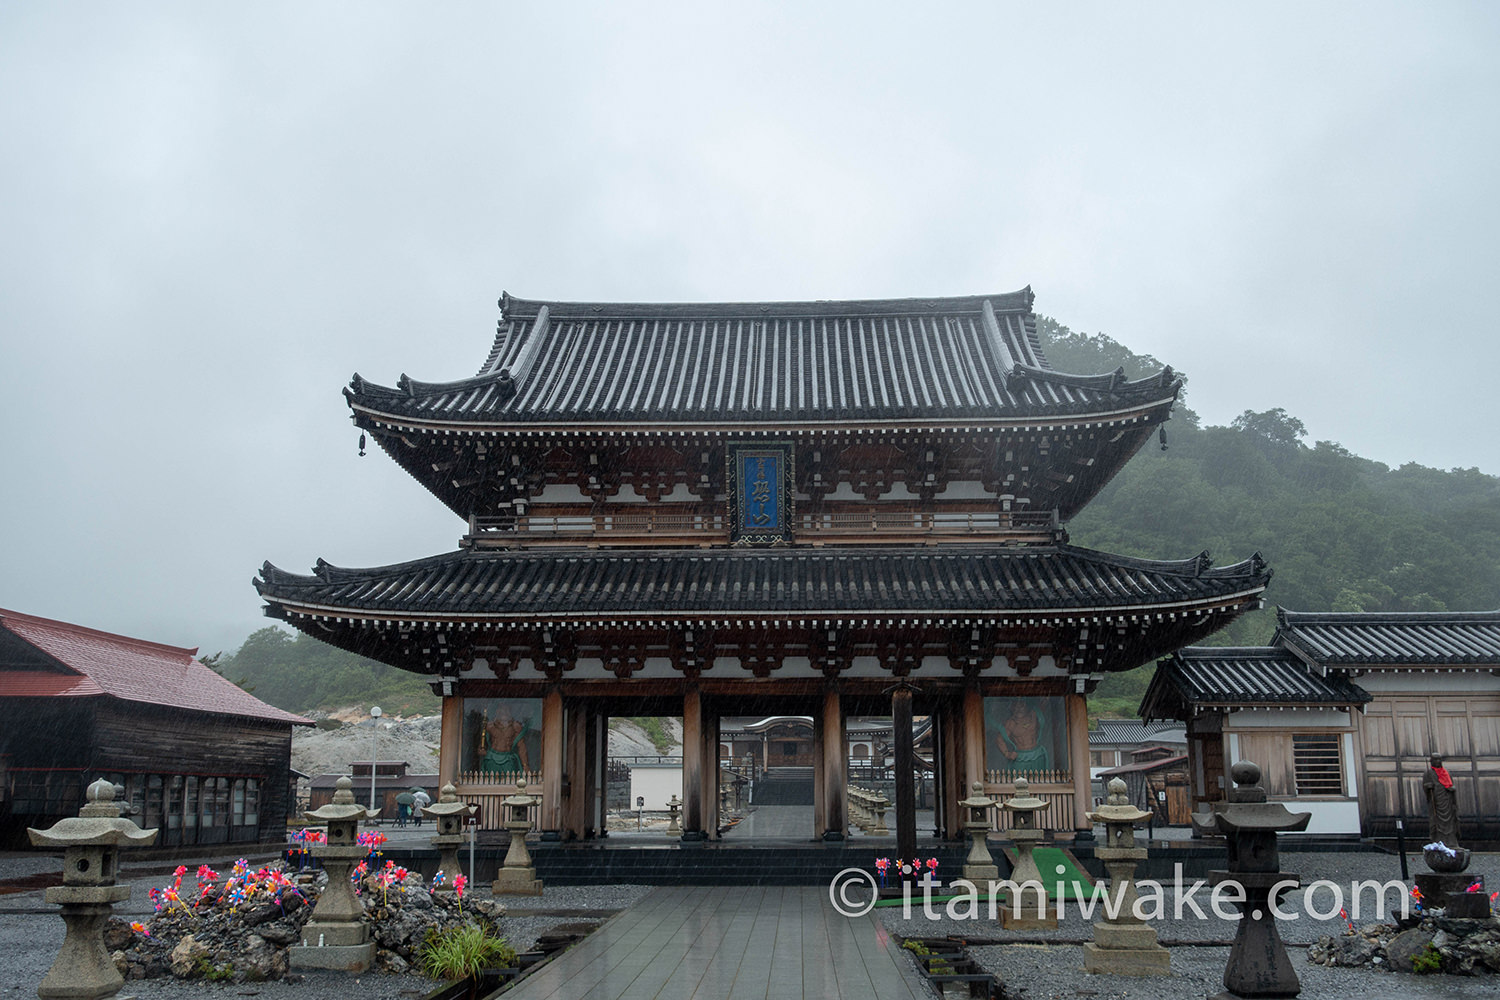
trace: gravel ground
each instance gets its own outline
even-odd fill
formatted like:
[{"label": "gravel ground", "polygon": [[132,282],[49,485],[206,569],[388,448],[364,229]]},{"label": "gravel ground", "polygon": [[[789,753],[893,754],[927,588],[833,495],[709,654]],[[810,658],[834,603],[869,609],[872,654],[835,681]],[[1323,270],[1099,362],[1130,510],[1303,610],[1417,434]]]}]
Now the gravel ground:
[{"label": "gravel ground", "polygon": [[[1057,931],[1008,932],[985,917],[977,921],[925,918],[918,895],[909,920],[898,906],[876,910],[881,923],[903,937],[961,937],[986,943],[969,951],[988,970],[997,974],[1011,993],[1026,1000],[1081,997],[1149,997],[1153,1000],[1198,1000],[1221,989],[1228,947],[1197,944],[1171,947],[1173,976],[1146,980],[1084,974],[1080,942],[1092,939],[1091,922],[1083,919],[1072,905],[1067,906]],[[1319,920],[1304,912],[1304,890],[1291,892],[1280,908],[1301,914],[1296,920],[1278,923],[1303,986],[1303,1000],[1410,998],[1500,997],[1500,976],[1460,977],[1419,977],[1366,968],[1328,968],[1306,963],[1304,946],[1324,934],[1338,935],[1345,927],[1342,917]],[[1283,868],[1308,880],[1326,879],[1347,888],[1352,880],[1400,878],[1398,859],[1387,854],[1351,853],[1283,853]],[[1198,921],[1185,906],[1182,920],[1174,917],[1174,898],[1168,886],[1166,917],[1153,923],[1162,942],[1230,942],[1236,925],[1213,917],[1204,889],[1195,896],[1209,919]],[[1476,855],[1469,872],[1484,875],[1491,891],[1500,888],[1500,853]],[[1320,889],[1312,900],[1319,911],[1329,908],[1330,893]],[[1426,870],[1417,857],[1411,858],[1411,874]],[[934,911],[942,914],[943,904],[934,904]],[[1363,916],[1360,925],[1375,921]]]},{"label": "gravel ground", "polygon": [[[1172,976],[1143,979],[1089,975],[1082,970],[1082,949],[1078,946],[1011,945],[974,948],[969,952],[988,970],[1000,976],[1011,996],[1026,1000],[1056,1000],[1089,997],[1099,1000],[1149,998],[1153,1000],[1199,1000],[1223,990],[1222,977],[1229,950],[1225,947],[1179,947],[1171,949]],[[1306,963],[1304,950],[1292,947],[1289,952],[1302,985],[1301,1000],[1446,1000],[1500,997],[1500,977],[1418,976],[1366,969],[1327,968]]]}]

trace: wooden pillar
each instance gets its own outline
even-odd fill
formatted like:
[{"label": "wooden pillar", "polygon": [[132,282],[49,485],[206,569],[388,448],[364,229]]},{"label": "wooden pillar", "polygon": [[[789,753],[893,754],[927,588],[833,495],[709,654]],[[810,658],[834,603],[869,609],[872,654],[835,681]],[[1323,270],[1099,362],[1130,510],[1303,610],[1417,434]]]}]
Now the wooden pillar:
[{"label": "wooden pillar", "polygon": [[563,828],[562,797],[564,762],[564,721],[563,700],[560,690],[554,687],[545,692],[542,705],[542,792],[541,823],[543,840],[559,840]]},{"label": "wooden pillar", "polygon": [[825,819],[821,836],[824,841],[835,842],[846,840],[848,825],[846,801],[848,779],[847,774],[847,755],[844,732],[844,721],[839,690],[831,684],[824,694],[822,717],[822,753],[825,808]]},{"label": "wooden pillar", "polygon": [[962,703],[963,723],[963,786],[965,790],[963,797],[967,797],[968,790],[974,781],[985,781],[986,737],[984,721],[983,699],[978,684],[972,682],[964,690]]},{"label": "wooden pillar", "polygon": [[455,783],[458,779],[461,754],[463,699],[459,696],[445,696],[442,701],[439,764],[439,787],[448,783]]},{"label": "wooden pillar", "polygon": [[720,812],[719,784],[721,769],[718,753],[719,735],[719,714],[711,705],[702,710],[702,770],[703,782],[702,795],[704,806],[704,834],[707,839],[719,840]]},{"label": "wooden pillar", "polygon": [[819,840],[827,829],[828,801],[826,781],[826,758],[823,750],[825,739],[824,716],[819,712],[813,714],[813,736],[814,744],[812,757],[813,775],[813,792],[814,798],[812,839]]},{"label": "wooden pillar", "polygon": [[1088,726],[1086,696],[1080,693],[1066,694],[1066,713],[1069,742],[1069,755],[1074,787],[1074,828],[1080,836],[1091,837],[1093,826],[1087,815],[1090,809],[1091,787],[1089,761]]},{"label": "wooden pillar", "polygon": [[939,835],[948,840],[960,840],[964,837],[963,812],[957,803],[969,795],[964,762],[962,712],[961,702],[949,701],[940,712],[937,735],[943,768],[942,800],[943,806]]},{"label": "wooden pillar", "polygon": [[902,685],[892,693],[892,714],[895,757],[897,856],[903,858],[916,857],[916,832],[915,809],[912,688]]},{"label": "wooden pillar", "polygon": [[685,690],[683,708],[683,792],[682,839],[686,841],[704,840],[702,705],[701,693],[696,685],[691,685]]}]

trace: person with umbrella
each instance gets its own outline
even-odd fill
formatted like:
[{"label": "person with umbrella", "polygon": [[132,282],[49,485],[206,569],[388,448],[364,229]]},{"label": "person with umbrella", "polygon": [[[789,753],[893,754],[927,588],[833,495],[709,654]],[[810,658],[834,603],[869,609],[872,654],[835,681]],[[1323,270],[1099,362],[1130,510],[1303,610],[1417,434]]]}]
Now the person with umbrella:
[{"label": "person with umbrella", "polygon": [[415,796],[409,791],[403,791],[396,796],[395,800],[398,806],[398,814],[397,821],[398,827],[404,827],[412,811],[415,800]]},{"label": "person with umbrella", "polygon": [[425,790],[419,787],[413,787],[411,790],[413,795],[414,801],[413,813],[415,825],[420,827],[422,823],[423,815],[422,809],[430,805],[432,800]]}]

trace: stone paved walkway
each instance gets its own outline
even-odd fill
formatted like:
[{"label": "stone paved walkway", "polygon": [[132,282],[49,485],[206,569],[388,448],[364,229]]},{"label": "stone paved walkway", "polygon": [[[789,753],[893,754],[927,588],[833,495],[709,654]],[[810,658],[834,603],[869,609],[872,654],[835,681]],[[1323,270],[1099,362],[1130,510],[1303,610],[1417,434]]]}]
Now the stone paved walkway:
[{"label": "stone paved walkway", "polygon": [[917,973],[886,931],[869,917],[846,919],[831,908],[826,889],[813,887],[665,887],[658,889],[531,976],[506,996],[522,1000],[645,1000],[649,998],[720,1000],[815,998],[858,998],[862,1000],[908,1000],[930,996]]}]

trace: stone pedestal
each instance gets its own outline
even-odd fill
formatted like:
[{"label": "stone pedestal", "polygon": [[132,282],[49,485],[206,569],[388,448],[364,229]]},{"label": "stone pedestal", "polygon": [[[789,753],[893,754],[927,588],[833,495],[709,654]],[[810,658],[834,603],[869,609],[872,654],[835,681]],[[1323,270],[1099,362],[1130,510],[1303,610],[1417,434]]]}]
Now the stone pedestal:
[{"label": "stone pedestal", "polygon": [[63,885],[45,889],[44,900],[60,905],[66,928],[65,937],[54,962],[37,989],[39,998],[101,998],[117,993],[124,982],[103,944],[103,927],[111,916],[113,903],[129,899],[130,887],[115,885],[120,845],[147,846],[155,841],[158,830],[143,831],[131,821],[120,817],[120,808],[114,805],[115,788],[102,778],[89,785],[86,802],[78,817],[64,818],[47,830],[27,829],[33,847],[64,848]]},{"label": "stone pedestal", "polygon": [[525,793],[526,784],[524,780],[518,780],[516,794],[505,799],[502,804],[508,815],[506,826],[511,836],[510,846],[501,868],[492,884],[492,895],[541,895],[544,885],[537,877],[524,837],[530,829],[529,809],[537,800]]},{"label": "stone pedestal", "polygon": [[1033,856],[1034,847],[1047,837],[1046,831],[1035,826],[1035,812],[1046,805],[1045,801],[1029,795],[1029,782],[1023,778],[1016,781],[1016,794],[1000,806],[1011,813],[1011,828],[1009,834],[1016,847],[1017,859],[1011,879],[1017,886],[1016,895],[1001,912],[1001,925],[1003,929],[1024,930],[1057,929],[1057,915],[1046,894],[1046,885]]},{"label": "stone pedestal", "polygon": [[319,809],[305,814],[309,822],[327,824],[327,840],[312,849],[327,876],[327,882],[308,922],[303,926],[301,944],[287,951],[291,968],[365,972],[373,965],[375,948],[360,900],[355,894],[350,878],[353,871],[369,851],[357,841],[359,820],[379,815],[356,804],[352,791],[352,779],[346,776],[338,779],[333,800]]},{"label": "stone pedestal", "polygon": [[[1415,875],[1416,886],[1421,893],[1424,911],[1443,907],[1446,917],[1460,919],[1487,919],[1490,915],[1490,904],[1482,876],[1463,873],[1447,873],[1436,872]],[[1476,882],[1480,883],[1480,889],[1472,893],[1467,891],[1468,886]]]},{"label": "stone pedestal", "polygon": [[1085,971],[1090,973],[1135,976],[1170,975],[1170,954],[1157,941],[1156,931],[1135,916],[1136,891],[1134,878],[1138,864],[1147,857],[1147,849],[1135,846],[1134,825],[1149,815],[1129,802],[1124,781],[1116,777],[1109,782],[1109,796],[1105,804],[1088,817],[1093,821],[1103,823],[1106,829],[1104,846],[1096,848],[1096,857],[1102,861],[1109,876],[1108,899],[1115,915],[1106,907],[1103,919],[1094,923],[1094,941],[1083,945]]},{"label": "stone pedestal", "polygon": [[43,895],[47,902],[61,905],[66,934],[53,965],[38,987],[37,993],[40,998],[98,998],[112,995],[120,990],[124,982],[103,943],[103,927],[112,915],[112,904],[129,899],[130,886],[65,886],[49,887]]}]

